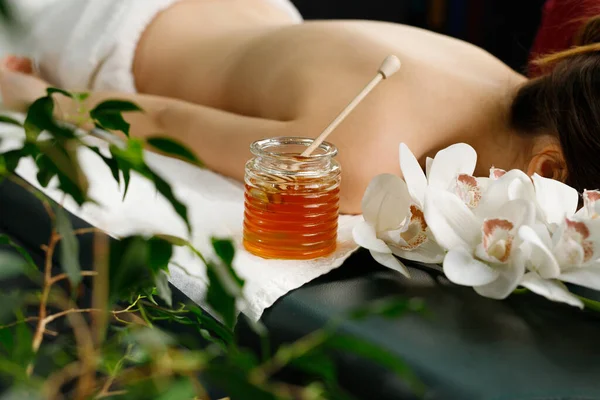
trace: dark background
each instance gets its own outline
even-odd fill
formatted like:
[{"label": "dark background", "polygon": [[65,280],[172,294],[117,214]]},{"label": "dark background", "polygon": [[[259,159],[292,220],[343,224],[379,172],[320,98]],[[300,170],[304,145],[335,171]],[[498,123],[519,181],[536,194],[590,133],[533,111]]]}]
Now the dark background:
[{"label": "dark background", "polygon": [[462,39],[482,47],[499,58],[519,72],[525,73],[528,54],[541,19],[541,12],[544,0],[292,0],[306,19],[363,19],[387,21],[407,24],[428,29]]}]

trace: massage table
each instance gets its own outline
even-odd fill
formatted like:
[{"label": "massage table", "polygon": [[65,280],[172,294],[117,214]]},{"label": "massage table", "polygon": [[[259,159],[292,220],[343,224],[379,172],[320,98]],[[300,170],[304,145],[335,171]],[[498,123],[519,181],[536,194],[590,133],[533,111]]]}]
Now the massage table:
[{"label": "massage table", "polygon": [[[515,295],[505,301],[495,301],[478,296],[470,289],[449,284],[436,267],[408,264],[414,279],[408,280],[399,274],[381,267],[364,252],[358,252],[340,268],[283,297],[264,313],[262,321],[268,329],[273,348],[293,341],[323,326],[331,319],[368,302],[393,296],[418,297],[424,301],[426,313],[411,314],[395,319],[371,318],[361,321],[347,321],[340,326],[342,331],[373,343],[402,358],[428,387],[428,399],[487,400],[587,400],[600,399],[600,314],[550,302],[538,296]],[[8,235],[35,255],[36,260],[41,261],[42,253],[40,246],[49,240],[50,222],[40,202],[25,189],[9,181],[4,181],[0,186],[0,232]],[[335,359],[340,386],[359,399],[414,399],[405,382],[383,368],[354,355],[339,352]],[[242,344],[259,352],[259,341],[247,322],[241,317],[236,330]],[[82,265],[89,265],[92,252],[91,235],[79,236]],[[190,302],[181,292],[172,287],[176,302]],[[84,221],[70,214],[75,229],[88,226]],[[183,331],[190,328],[178,325],[177,330]],[[599,296],[593,292],[587,292],[588,297]],[[56,267],[60,269],[59,260],[55,258]],[[192,330],[189,334],[199,336]]]}]

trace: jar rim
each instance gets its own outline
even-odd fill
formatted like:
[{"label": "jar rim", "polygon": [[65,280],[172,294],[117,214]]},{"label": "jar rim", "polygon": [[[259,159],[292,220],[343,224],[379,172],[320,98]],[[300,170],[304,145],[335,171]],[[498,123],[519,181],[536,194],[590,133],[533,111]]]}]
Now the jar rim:
[{"label": "jar rim", "polygon": [[[283,153],[271,150],[273,148],[289,145],[294,145],[308,147],[314,142],[314,139],[302,137],[275,137],[273,138],[262,139],[252,143],[250,149],[253,154],[257,156],[286,157],[292,157],[296,158],[301,156],[301,154],[295,154]],[[320,159],[337,156],[338,151],[334,144],[327,142],[322,142],[317,148],[317,150],[307,157],[302,157],[308,159]]]}]

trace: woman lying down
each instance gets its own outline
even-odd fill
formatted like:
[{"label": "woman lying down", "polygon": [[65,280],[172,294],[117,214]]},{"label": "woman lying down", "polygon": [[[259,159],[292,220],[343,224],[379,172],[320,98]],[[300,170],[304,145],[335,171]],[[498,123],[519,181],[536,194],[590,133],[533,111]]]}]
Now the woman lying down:
[{"label": "woman lying down", "polygon": [[[59,0],[46,9],[26,10],[36,22],[31,34],[42,79],[33,76],[30,60],[11,57],[4,60],[0,85],[5,104],[19,110],[43,94],[48,84],[71,90],[93,90],[89,107],[108,98],[127,98],[139,104],[147,113],[127,115],[134,136],[142,137],[165,132],[190,147],[213,170],[242,181],[251,143],[262,138],[282,136],[316,137],[374,75],[383,58],[393,53],[402,60],[402,70],[376,89],[328,139],[339,148],[339,159],[344,171],[341,205],[343,213],[360,213],[361,198],[371,178],[385,172],[399,174],[398,145],[404,141],[424,166],[426,157],[451,144],[462,141],[473,146],[479,155],[476,173],[484,176],[492,165],[506,170],[516,168],[566,182],[580,191],[600,186],[600,43],[599,18],[587,24],[580,36],[580,47],[547,58],[551,73],[530,82],[489,54],[470,44],[434,33],[403,25],[366,21],[325,21],[303,22],[288,0]],[[62,111],[69,114],[69,99],[60,97]]]}]

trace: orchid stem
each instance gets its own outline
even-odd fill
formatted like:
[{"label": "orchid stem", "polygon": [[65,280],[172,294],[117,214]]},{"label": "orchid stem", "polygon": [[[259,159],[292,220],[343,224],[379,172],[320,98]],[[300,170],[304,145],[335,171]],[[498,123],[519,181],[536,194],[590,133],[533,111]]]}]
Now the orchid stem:
[{"label": "orchid stem", "polygon": [[595,311],[600,311],[600,302],[598,301],[592,300],[581,296],[577,296],[583,303],[586,309],[589,309]]}]

